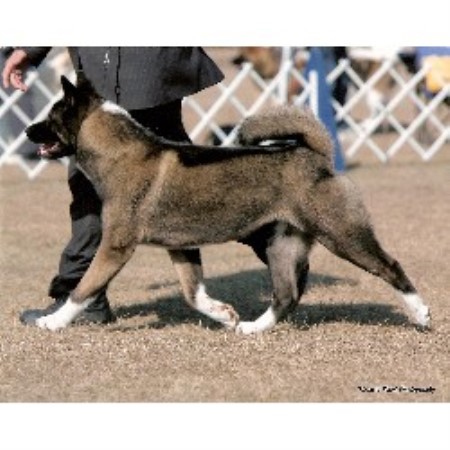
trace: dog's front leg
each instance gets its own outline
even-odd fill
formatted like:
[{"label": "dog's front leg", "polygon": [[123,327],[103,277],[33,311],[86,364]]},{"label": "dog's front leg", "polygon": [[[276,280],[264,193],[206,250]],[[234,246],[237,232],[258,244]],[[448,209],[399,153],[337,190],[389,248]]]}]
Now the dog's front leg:
[{"label": "dog's front leg", "polygon": [[169,250],[169,254],[171,258],[179,278],[184,296],[188,304],[205,315],[231,329],[235,329],[239,321],[239,316],[232,306],[212,298],[207,294],[203,278],[203,273],[199,249],[193,250]]},{"label": "dog's front leg", "polygon": [[66,301],[63,306],[53,313],[39,318],[36,322],[37,326],[51,330],[55,330],[67,327],[88,305],[94,301],[98,292],[107,285],[129,259],[133,253],[136,245],[129,245],[117,247],[111,245],[111,241],[103,236],[101,244],[92,262],[87,271],[75,289]]}]

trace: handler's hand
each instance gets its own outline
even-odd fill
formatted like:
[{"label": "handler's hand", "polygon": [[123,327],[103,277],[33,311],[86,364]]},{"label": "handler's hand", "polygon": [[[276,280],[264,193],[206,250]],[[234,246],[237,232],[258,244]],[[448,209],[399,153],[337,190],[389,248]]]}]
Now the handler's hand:
[{"label": "handler's hand", "polygon": [[25,51],[19,49],[14,51],[6,61],[2,74],[4,88],[11,86],[16,89],[19,89],[23,91],[27,91],[27,86],[23,82],[23,75],[24,71],[28,68],[29,64],[28,57]]}]

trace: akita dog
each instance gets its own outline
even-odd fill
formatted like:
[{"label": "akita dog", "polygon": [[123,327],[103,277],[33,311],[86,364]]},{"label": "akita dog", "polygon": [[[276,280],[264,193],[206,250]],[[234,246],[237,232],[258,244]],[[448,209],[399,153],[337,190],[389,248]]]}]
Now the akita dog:
[{"label": "akita dog", "polygon": [[[139,243],[152,244],[167,248],[179,277],[185,299],[192,307],[227,327],[246,334],[269,330],[299,302],[305,288],[308,274],[308,255],[314,242],[318,241],[336,255],[383,279],[402,295],[415,322],[423,328],[429,325],[429,312],[399,264],[382,249],[375,236],[359,193],[348,178],[333,172],[332,155],[333,145],[324,127],[309,111],[291,107],[283,107],[245,119],[239,133],[240,146],[233,148],[199,146],[168,141],[153,134],[134,121],[124,109],[100,97],[80,73],[77,87],[62,77],[64,97],[54,105],[47,119],[28,128],[27,133],[31,141],[42,144],[40,151],[43,156],[52,157],[75,153],[78,164],[91,181],[103,202],[102,218],[103,234],[101,244],[88,270],[63,306],[53,313],[39,318],[36,325],[53,330],[66,327],[95,297],[99,290],[106,286],[130,258]],[[192,250],[207,244],[226,242],[236,240],[249,244],[268,266],[273,286],[273,300],[267,311],[254,321],[242,322],[233,307],[208,295],[203,281],[201,262]]]}]

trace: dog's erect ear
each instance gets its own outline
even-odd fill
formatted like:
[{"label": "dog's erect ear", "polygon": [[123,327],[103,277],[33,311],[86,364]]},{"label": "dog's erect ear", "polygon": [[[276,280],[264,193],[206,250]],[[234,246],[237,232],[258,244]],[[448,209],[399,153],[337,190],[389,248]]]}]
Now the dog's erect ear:
[{"label": "dog's erect ear", "polygon": [[77,71],[77,89],[84,95],[92,95],[97,96],[97,94],[89,79],[85,75],[84,71],[80,70],[81,71]]},{"label": "dog's erect ear", "polygon": [[83,70],[78,70],[77,73],[77,87],[82,88],[80,87],[85,87],[87,86],[92,87],[92,86],[89,80],[85,74]]},{"label": "dog's erect ear", "polygon": [[68,79],[68,78],[63,75],[62,77],[61,75],[61,83],[65,97],[72,98],[74,97],[76,92],[76,88]]},{"label": "dog's erect ear", "polygon": [[83,70],[77,70],[76,74],[77,80],[77,86],[81,86],[80,85],[85,83],[89,81]]}]

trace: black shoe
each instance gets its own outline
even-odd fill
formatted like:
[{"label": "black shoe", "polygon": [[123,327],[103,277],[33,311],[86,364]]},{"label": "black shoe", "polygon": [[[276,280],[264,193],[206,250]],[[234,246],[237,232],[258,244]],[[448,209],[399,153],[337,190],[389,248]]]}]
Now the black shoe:
[{"label": "black shoe", "polygon": [[[79,324],[108,324],[116,321],[116,317],[111,310],[107,299],[100,301],[96,301],[85,310],[75,319],[74,323]],[[25,310],[20,316],[20,321],[25,325],[36,326],[36,322],[39,318],[56,312],[65,302],[67,298],[57,298],[55,302],[44,309],[37,309]]]}]

